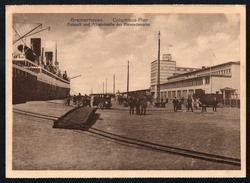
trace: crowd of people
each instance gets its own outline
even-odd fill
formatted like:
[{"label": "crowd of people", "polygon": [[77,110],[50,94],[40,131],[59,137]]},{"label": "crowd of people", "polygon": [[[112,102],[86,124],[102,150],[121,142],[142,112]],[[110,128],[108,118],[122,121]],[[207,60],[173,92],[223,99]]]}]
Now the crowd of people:
[{"label": "crowd of people", "polygon": [[128,102],[129,108],[130,108],[129,112],[132,116],[133,114],[140,115],[146,115],[147,102],[147,98],[145,97],[129,97]]},{"label": "crowd of people", "polygon": [[129,106],[129,114],[134,115],[132,114],[141,115],[146,115],[147,113],[147,98],[145,97],[131,97],[131,96],[127,98],[126,99],[121,97],[118,97],[118,104],[123,105],[125,107]]},{"label": "crowd of people", "polygon": [[[194,98],[190,95],[186,101],[184,98],[178,99],[175,97],[172,101],[174,112],[176,112],[179,110],[186,109],[184,110],[188,112],[192,112],[195,110],[200,110],[201,108],[201,112],[207,112],[207,107],[212,104],[213,110],[215,113],[217,110],[218,105],[218,101],[216,97],[214,97],[212,102],[208,104],[207,100],[198,98]],[[129,97],[123,100],[122,99],[124,98],[118,98],[118,104],[123,105],[125,106],[123,107],[129,107],[129,114],[134,115],[134,114],[139,115],[146,115],[147,112],[148,100],[145,96],[141,97],[139,97],[129,96]],[[86,94],[82,96],[80,92],[78,95],[73,95],[73,98],[69,94],[67,97],[66,101],[66,105],[70,105],[70,104],[71,98],[73,102],[73,107],[86,106],[91,106],[91,98],[87,95]],[[168,97],[166,100],[166,105],[168,102]]]},{"label": "crowd of people", "polygon": [[[184,103],[185,99],[183,98],[179,100],[175,97],[172,102],[173,104],[174,112],[176,112],[184,107],[184,109],[185,107],[188,113],[190,111],[193,112],[195,108],[197,110],[201,108],[201,112],[207,112],[207,107],[209,106],[209,102],[208,104],[207,100],[198,98],[194,99],[193,97],[189,96],[186,102],[187,103]],[[211,104],[213,107],[213,111],[216,112],[217,110],[218,104],[218,102],[215,96],[213,100],[211,103]]]},{"label": "crowd of people", "polygon": [[40,64],[41,67],[56,75],[61,78],[65,80],[69,81],[69,79],[67,75],[67,73],[65,70],[63,74],[62,75],[61,70],[54,66],[53,66],[51,61],[47,61],[49,62],[40,62],[42,63],[37,62],[38,66]]},{"label": "crowd of people", "polygon": [[72,96],[68,95],[66,101],[66,105],[70,105],[70,104],[71,98],[73,102],[73,107],[78,107],[83,106],[85,107],[90,105],[90,97],[87,95],[86,94],[82,96],[80,92],[78,95],[73,95],[73,97],[70,97]]}]

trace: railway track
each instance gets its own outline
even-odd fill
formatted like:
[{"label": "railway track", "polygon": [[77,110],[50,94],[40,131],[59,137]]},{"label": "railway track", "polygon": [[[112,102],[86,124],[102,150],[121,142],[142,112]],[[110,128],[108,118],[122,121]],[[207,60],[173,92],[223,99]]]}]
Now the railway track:
[{"label": "railway track", "polygon": [[[86,131],[74,130],[74,132],[82,133],[86,134],[86,132],[105,138],[110,139],[114,141],[120,142],[131,145],[142,147],[147,149],[152,150],[178,155],[207,161],[219,163],[232,165],[241,167],[241,163],[240,159],[218,155],[217,155],[201,152],[185,149],[169,146],[155,143],[137,139],[132,138],[119,135],[104,131],[91,127]],[[32,117],[45,119],[54,121],[60,117],[54,116],[41,114],[17,109],[13,109],[13,112],[27,116]]]},{"label": "railway track", "polygon": [[152,150],[154,150],[172,154],[177,155],[199,159],[212,162],[227,164],[236,166],[240,166],[242,164],[241,163],[240,159],[236,158],[229,157],[217,155],[201,152],[185,149],[169,146],[150,142],[142,140],[135,139],[118,135],[103,131],[98,129],[93,128],[89,128],[88,132],[99,136],[111,139],[117,141],[132,145],[134,145],[146,148]]}]

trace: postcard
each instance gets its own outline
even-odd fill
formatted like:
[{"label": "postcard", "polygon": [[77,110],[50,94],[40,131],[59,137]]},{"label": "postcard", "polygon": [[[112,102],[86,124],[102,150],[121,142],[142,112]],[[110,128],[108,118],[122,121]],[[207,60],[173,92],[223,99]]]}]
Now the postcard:
[{"label": "postcard", "polygon": [[227,177],[246,177],[246,7],[242,5],[74,5],[18,5],[16,6],[6,6],[6,178],[152,178]]}]

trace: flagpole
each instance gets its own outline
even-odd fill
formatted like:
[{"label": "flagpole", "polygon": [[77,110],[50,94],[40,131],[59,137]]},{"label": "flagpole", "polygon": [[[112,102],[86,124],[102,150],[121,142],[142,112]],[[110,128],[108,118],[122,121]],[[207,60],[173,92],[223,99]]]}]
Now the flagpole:
[{"label": "flagpole", "polygon": [[157,79],[158,77],[157,84],[157,102],[160,102],[160,32],[159,30],[158,39],[158,76]]},{"label": "flagpole", "polygon": [[[212,72],[211,67],[212,67],[210,64],[210,92],[212,95]],[[212,57],[213,59],[212,54],[212,49],[210,49],[211,61],[210,63],[212,63]]]}]

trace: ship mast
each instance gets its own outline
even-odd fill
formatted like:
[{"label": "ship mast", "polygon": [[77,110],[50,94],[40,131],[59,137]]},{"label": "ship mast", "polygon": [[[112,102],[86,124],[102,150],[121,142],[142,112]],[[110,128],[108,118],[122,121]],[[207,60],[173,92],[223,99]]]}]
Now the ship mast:
[{"label": "ship mast", "polygon": [[[12,26],[14,30],[18,36],[19,38],[17,40],[13,40],[12,44],[14,45],[16,43],[20,40],[23,42],[24,42],[23,39],[24,38],[28,37],[32,35],[34,35],[38,33],[42,32],[46,30],[50,30],[50,27],[46,27],[43,29],[42,30],[42,25],[41,23],[37,23],[39,24],[34,28],[29,31],[23,35],[20,35],[14,26],[14,25]],[[39,28],[41,28],[41,30],[36,30]],[[26,45],[25,42],[24,44]]]},{"label": "ship mast", "polygon": [[57,41],[56,41],[55,54],[55,65],[56,69],[59,69],[59,62],[57,60]]},{"label": "ship mast", "polygon": [[56,44],[55,55],[55,64],[57,61],[57,42],[56,40]]}]

